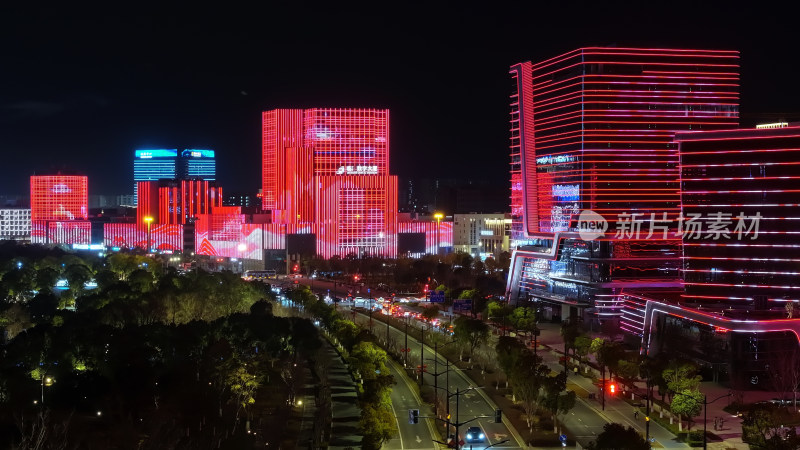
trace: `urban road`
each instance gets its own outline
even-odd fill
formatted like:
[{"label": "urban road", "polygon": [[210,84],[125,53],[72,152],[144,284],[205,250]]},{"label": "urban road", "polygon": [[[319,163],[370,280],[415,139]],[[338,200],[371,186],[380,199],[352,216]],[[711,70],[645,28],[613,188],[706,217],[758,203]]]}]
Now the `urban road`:
[{"label": "urban road", "polygon": [[[563,425],[584,448],[603,431],[603,426],[608,423],[618,423],[633,427],[643,433],[645,424],[641,414],[638,419],[633,416],[634,408],[619,399],[607,399],[605,410],[601,412],[599,403],[595,400],[585,400],[579,394],[576,406],[563,418]],[[408,424],[408,409],[413,409],[409,406],[422,404],[415,391],[408,386],[408,378],[401,375],[402,367],[394,364],[390,369],[398,382],[393,389],[392,399],[400,431],[399,436],[384,444],[387,449],[414,449],[437,448],[432,436],[439,436],[433,429],[432,419],[416,424]],[[486,416],[466,425],[459,431],[462,436],[468,426],[480,426],[488,440],[480,448],[508,439],[507,443],[498,445],[491,448],[527,448],[518,434],[504,418],[503,424],[494,423],[493,416],[496,406],[481,389],[474,389],[459,396],[459,420],[464,421],[473,417]],[[673,448],[689,448],[686,444],[676,441],[674,435],[656,423],[651,421],[650,432],[654,447]],[[433,362],[433,349],[426,345],[424,351],[428,371],[425,375],[425,381],[433,387],[435,370],[445,372],[448,363],[443,357],[437,358],[437,364]],[[451,366],[448,388],[450,392],[468,389],[476,385],[460,370]],[[598,391],[590,380],[578,375],[569,375],[569,382],[575,389],[593,393]],[[332,292],[336,295],[348,290],[340,285],[336,286],[332,283],[315,281],[313,286],[317,292]],[[542,349],[539,353],[554,372],[563,370],[558,360],[560,355]],[[409,361],[418,361],[421,349],[419,341],[409,336]],[[405,337],[404,331],[389,327],[390,340],[402,347]],[[386,324],[373,319],[373,331],[379,336],[386,331]],[[357,323],[369,327],[369,316],[356,314]],[[430,406],[420,408],[420,416],[431,416],[433,411]],[[438,376],[438,386],[446,386],[447,373]],[[455,396],[450,404],[452,420],[455,420]],[[302,279],[300,283],[309,284],[310,280]],[[444,395],[444,390],[439,390],[440,395]]]},{"label": "urban road", "polygon": [[[434,361],[434,349],[427,345],[422,349],[419,341],[408,336],[409,361],[419,361],[421,352],[423,352],[427,369],[425,375],[425,383],[431,386],[437,385],[443,388],[438,390],[441,399],[446,395],[445,389],[452,394],[462,391],[467,391],[458,396],[458,402],[454,394],[450,399],[450,407],[451,421],[455,421],[457,416],[460,422],[465,422],[471,419],[475,419],[459,428],[459,433],[463,440],[467,427],[479,426],[486,437],[486,442],[482,444],[475,444],[475,448],[482,448],[505,440],[509,442],[491,447],[509,449],[526,448],[521,437],[507,425],[506,419],[501,423],[494,423],[495,405],[481,389],[477,386],[458,368],[450,366],[449,380],[446,372],[448,361],[440,356]],[[389,339],[401,347],[405,344],[405,332],[389,326]],[[381,339],[385,340],[387,327],[385,323],[373,319],[373,332]],[[357,312],[355,316],[356,323],[369,328],[369,316]],[[440,448],[430,440],[425,447],[411,447],[403,434],[405,448]],[[407,410],[401,412],[396,405],[396,413],[400,416],[401,427],[404,418],[407,424]],[[424,426],[421,420],[419,424],[409,426],[422,432]],[[438,377],[434,377],[434,373],[441,373]],[[436,384],[433,378],[439,378]],[[468,443],[463,448],[470,448]]]}]

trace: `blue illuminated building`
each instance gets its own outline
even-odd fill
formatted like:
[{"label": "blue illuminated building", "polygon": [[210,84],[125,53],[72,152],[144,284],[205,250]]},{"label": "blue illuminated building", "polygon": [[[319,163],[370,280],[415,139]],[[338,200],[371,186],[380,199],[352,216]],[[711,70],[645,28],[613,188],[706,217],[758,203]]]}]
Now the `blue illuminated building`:
[{"label": "blue illuminated building", "polygon": [[164,179],[200,179],[215,182],[216,176],[215,151],[205,149],[185,149],[179,153],[177,149],[144,149],[135,151],[134,164],[134,204],[138,198],[137,185],[138,181],[150,181]]},{"label": "blue illuminated building", "polygon": [[187,149],[182,151],[178,166],[178,172],[177,176],[180,178],[198,178],[203,180],[214,181],[216,176],[215,152],[213,150]]},{"label": "blue illuminated building", "polygon": [[137,196],[137,183],[141,181],[147,181],[163,179],[175,179],[177,175],[176,170],[178,155],[177,149],[144,149],[142,150],[135,150],[134,163],[134,202],[136,202]]}]

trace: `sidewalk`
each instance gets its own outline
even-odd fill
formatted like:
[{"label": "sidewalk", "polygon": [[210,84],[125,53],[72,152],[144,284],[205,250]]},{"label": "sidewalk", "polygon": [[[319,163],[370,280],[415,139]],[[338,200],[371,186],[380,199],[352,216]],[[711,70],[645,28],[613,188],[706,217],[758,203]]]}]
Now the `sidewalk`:
[{"label": "sidewalk", "polygon": [[329,361],[328,372],[328,378],[330,383],[332,423],[331,430],[331,436],[328,448],[332,450],[342,450],[360,448],[362,439],[359,429],[359,422],[361,411],[359,407],[355,383],[349,372],[346,364],[329,342],[325,341],[325,345],[320,351],[320,358],[325,358]]}]

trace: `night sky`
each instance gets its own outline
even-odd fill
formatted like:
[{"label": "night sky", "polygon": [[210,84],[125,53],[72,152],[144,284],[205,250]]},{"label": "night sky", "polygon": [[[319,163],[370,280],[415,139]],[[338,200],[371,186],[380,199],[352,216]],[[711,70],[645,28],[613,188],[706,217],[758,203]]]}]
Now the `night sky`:
[{"label": "night sky", "polygon": [[729,49],[741,50],[743,125],[751,125],[765,113],[783,113],[787,119],[800,120],[800,86],[796,61],[800,40],[796,16],[777,4],[760,3],[745,11],[732,2],[680,3],[549,2],[545,8],[532,1],[519,4],[492,1],[476,6],[397,2],[394,9],[381,2],[365,8],[337,2],[316,3],[264,1],[255,6],[227,6],[233,2],[216,2],[213,8],[195,2],[179,7],[138,3],[104,3],[107,7],[79,7],[80,2],[63,2],[63,7],[0,6],[0,194],[27,194],[29,175],[61,169],[88,174],[91,194],[120,194],[132,191],[132,155],[135,148],[210,148],[217,151],[218,178],[226,191],[256,192],[260,185],[260,111],[280,107],[385,107],[391,110],[391,172],[400,176],[484,179],[507,185],[509,66],[518,61],[544,59],[580,46],[601,45]]}]

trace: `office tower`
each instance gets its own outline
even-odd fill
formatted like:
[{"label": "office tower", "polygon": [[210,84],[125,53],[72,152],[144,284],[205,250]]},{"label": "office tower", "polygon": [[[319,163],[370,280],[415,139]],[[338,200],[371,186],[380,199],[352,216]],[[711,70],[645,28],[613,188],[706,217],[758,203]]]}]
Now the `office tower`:
[{"label": "office tower", "polygon": [[88,180],[87,176],[67,175],[42,175],[30,177],[31,191],[31,221],[55,221],[88,220]]},{"label": "office tower", "polygon": [[182,151],[178,161],[177,174],[176,178],[183,179],[200,179],[210,181],[216,180],[216,171],[215,154],[214,150],[187,149]]},{"label": "office tower", "polygon": [[88,180],[87,176],[69,175],[41,175],[30,177],[31,215],[31,239],[33,243],[76,244],[89,244],[91,239],[91,226],[88,220]]},{"label": "office tower", "polygon": [[[738,124],[739,83],[739,57],[736,51],[608,48],[581,48],[538,63],[523,62],[510,67],[515,90],[511,98],[511,175],[512,245],[516,248],[509,277],[508,296],[513,302],[525,297],[542,302],[545,317],[600,319],[619,316],[619,293],[625,288],[655,286],[670,288],[680,287],[680,238],[665,233],[662,239],[647,239],[624,232],[618,225],[626,217],[651,218],[651,213],[671,224],[680,214],[678,152],[672,136],[677,132],[736,128]],[[580,236],[578,224],[581,213],[590,210],[611,226],[602,236]]]},{"label": "office tower", "polygon": [[137,223],[141,225],[146,223],[145,218],[150,217],[153,224],[185,224],[201,214],[211,214],[213,207],[222,207],[222,188],[212,181],[198,180],[157,180],[159,181],[138,182],[139,194],[137,206]]},{"label": "office tower", "polygon": [[141,181],[151,181],[163,179],[174,179],[178,176],[176,168],[178,156],[177,149],[151,149],[149,150],[135,150],[134,161],[134,202],[137,202],[138,188],[137,183]]},{"label": "office tower", "polygon": [[369,254],[391,256],[396,255],[397,223],[397,177],[389,175],[389,111],[379,109],[348,109],[315,108],[311,109],[277,109],[263,113],[262,209],[270,211],[273,223],[294,224],[309,224],[315,226],[317,253],[325,257]]}]

